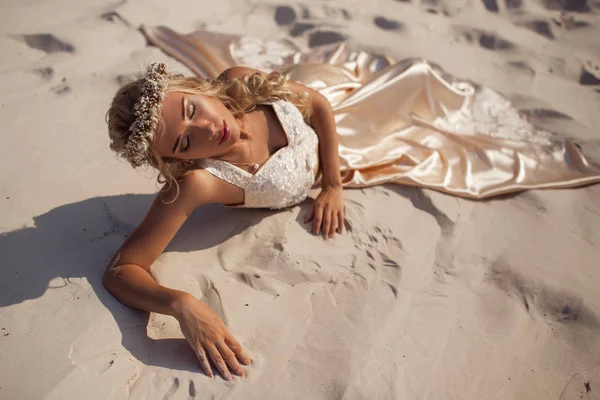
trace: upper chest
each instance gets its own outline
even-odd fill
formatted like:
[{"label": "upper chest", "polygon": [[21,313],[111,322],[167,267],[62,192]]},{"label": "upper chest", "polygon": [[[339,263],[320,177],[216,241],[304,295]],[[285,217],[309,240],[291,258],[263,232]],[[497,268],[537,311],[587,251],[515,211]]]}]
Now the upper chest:
[{"label": "upper chest", "polygon": [[[313,129],[305,123],[302,114],[293,104],[281,101],[270,104],[275,112],[257,110],[257,117],[262,118],[262,123],[256,121],[257,133],[265,135],[253,137],[264,140],[265,152],[273,151],[253,174],[236,164],[216,159],[203,159],[197,160],[199,165],[210,173],[235,186],[240,188],[238,195],[247,199],[244,203],[246,207],[260,207],[277,208],[296,203],[302,200],[306,195],[307,190],[311,187],[318,172],[318,138]],[[285,141],[277,141],[283,137]]]},{"label": "upper chest", "polygon": [[244,127],[250,135],[250,151],[255,163],[262,164],[279,150],[289,145],[289,140],[286,129],[278,115],[274,105],[264,104],[257,105],[255,109],[251,111],[244,122]]}]

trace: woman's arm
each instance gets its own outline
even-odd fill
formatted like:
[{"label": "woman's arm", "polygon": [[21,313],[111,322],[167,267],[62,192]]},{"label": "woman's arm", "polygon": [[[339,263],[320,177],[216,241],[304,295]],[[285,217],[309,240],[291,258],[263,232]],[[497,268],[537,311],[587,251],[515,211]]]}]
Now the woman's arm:
[{"label": "woman's arm", "polygon": [[[319,155],[322,174],[322,191],[316,199],[306,217],[305,222],[313,221],[313,234],[322,233],[323,237],[328,238],[333,237],[335,232],[342,233],[344,225],[344,213],[343,196],[338,148],[339,142],[339,137],[337,133],[333,110],[327,98],[311,88],[296,82],[288,81],[291,90],[298,94],[304,92],[309,94],[313,112],[310,120],[311,124],[319,138]],[[224,71],[218,78],[226,82],[231,82],[250,74],[257,73],[265,74],[255,69],[244,67],[233,67]]]},{"label": "woman's arm", "polygon": [[321,231],[324,237],[332,238],[335,232],[342,233],[344,224],[344,215],[343,192],[341,179],[338,147],[339,141],[333,111],[327,99],[318,92],[312,91],[316,93],[311,95],[313,102],[313,113],[311,117],[311,123],[319,138],[319,154],[322,173],[322,191],[317,197],[312,207],[306,217],[305,222],[313,221],[313,233],[317,234]]},{"label": "woman's arm", "polygon": [[[123,303],[136,309],[170,315],[177,319],[187,340],[196,353],[206,374],[212,377],[213,373],[208,361],[209,356],[224,378],[228,380],[232,379],[229,369],[240,376],[246,376],[238,361],[248,365],[251,361],[239,344],[227,329],[218,316],[207,306],[188,293],[161,286],[153,279],[149,272],[150,267],[163,251],[190,214],[198,205],[215,202],[226,203],[232,196],[232,186],[201,170],[197,170],[187,174],[180,184],[180,194],[176,201],[170,204],[164,204],[159,195],[154,201],[147,215],[117,252],[109,264],[103,278],[103,282],[108,291]],[[166,193],[167,200],[174,193]]]}]

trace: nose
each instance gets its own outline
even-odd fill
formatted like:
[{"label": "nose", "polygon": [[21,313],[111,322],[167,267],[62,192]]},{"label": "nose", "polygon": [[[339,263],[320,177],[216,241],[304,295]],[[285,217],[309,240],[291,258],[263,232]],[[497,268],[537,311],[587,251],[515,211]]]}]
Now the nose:
[{"label": "nose", "polygon": [[214,123],[210,122],[208,123],[207,124],[207,128],[209,133],[212,139],[216,134],[217,136],[217,129]]},{"label": "nose", "polygon": [[213,138],[217,130],[215,126],[212,122],[204,122],[206,123],[195,124],[194,123],[196,132],[203,136],[207,136],[210,140],[211,139]]}]

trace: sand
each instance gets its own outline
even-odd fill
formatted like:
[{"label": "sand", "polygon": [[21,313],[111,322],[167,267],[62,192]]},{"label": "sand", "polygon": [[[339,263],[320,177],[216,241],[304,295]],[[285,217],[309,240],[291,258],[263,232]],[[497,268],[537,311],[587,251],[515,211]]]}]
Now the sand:
[{"label": "sand", "polygon": [[199,29],[264,37],[288,37],[303,48],[341,39],[400,57],[422,57],[437,63],[452,74],[490,87],[506,95],[531,121],[542,128],[590,143],[584,150],[600,155],[600,3],[596,0],[568,2],[560,0],[406,1],[387,0],[318,2],[279,1],[139,1],[10,0],[1,3],[0,114],[3,141],[0,158],[0,399],[561,399],[600,399],[600,185],[570,190],[531,191],[488,201],[469,201],[431,191],[391,185],[345,192],[349,232],[329,242],[310,235],[302,220],[310,202],[283,211],[237,210],[208,205],[197,210],[151,270],[161,284],[189,291],[209,304],[224,320],[255,361],[244,380],[207,379],[172,319],[131,310],[108,294],[100,282],[104,267],[118,246],[143,217],[157,189],[150,171],[137,173],[110,153],[104,116],[112,96],[121,83],[153,61],[164,61],[171,69],[188,74],[187,69],[147,44],[137,28],[140,24],[165,25],[183,33]]}]

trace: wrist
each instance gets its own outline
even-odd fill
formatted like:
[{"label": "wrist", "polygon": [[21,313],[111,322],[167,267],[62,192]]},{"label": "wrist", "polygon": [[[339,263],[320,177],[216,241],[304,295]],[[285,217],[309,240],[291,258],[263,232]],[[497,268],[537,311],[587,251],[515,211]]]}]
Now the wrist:
[{"label": "wrist", "polygon": [[341,188],[342,184],[341,177],[338,171],[334,173],[326,173],[326,171],[323,171],[322,181],[321,182],[321,186],[324,188]]},{"label": "wrist", "polygon": [[342,189],[342,185],[340,180],[340,182],[327,182],[323,181],[321,186],[323,190],[333,190]]},{"label": "wrist", "polygon": [[174,290],[171,296],[169,303],[169,314],[179,320],[183,315],[191,302],[198,301],[195,297],[190,294],[186,292]]}]

